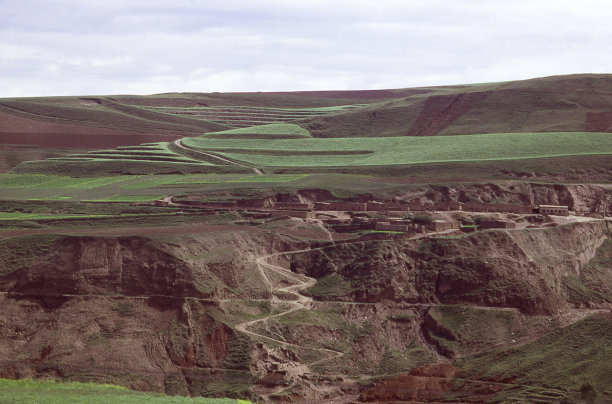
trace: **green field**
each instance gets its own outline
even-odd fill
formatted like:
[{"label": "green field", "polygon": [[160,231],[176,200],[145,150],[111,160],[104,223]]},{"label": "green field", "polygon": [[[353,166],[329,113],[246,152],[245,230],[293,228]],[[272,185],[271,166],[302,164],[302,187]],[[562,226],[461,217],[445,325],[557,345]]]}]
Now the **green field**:
[{"label": "green field", "polygon": [[186,107],[165,107],[161,106],[149,107],[140,107],[144,110],[155,112],[161,112],[168,115],[193,118],[202,119],[237,128],[244,128],[256,126],[280,123],[313,118],[327,114],[346,111],[363,106],[363,104],[355,104],[353,105],[340,105],[323,107],[307,108],[280,108],[245,106],[226,106],[206,107],[202,106]]},{"label": "green field", "polygon": [[[286,174],[266,175],[244,174],[181,174],[159,175],[110,175],[106,177],[70,177],[63,175],[27,174],[0,174],[0,197],[5,200],[58,201],[62,200],[108,202],[142,202],[158,200],[168,195],[176,195],[182,193],[207,190],[235,188],[259,188],[264,189],[271,186],[297,186],[310,183],[311,174]],[[25,216],[21,219],[31,219]]]},{"label": "green field", "polygon": [[218,132],[211,132],[204,135],[207,138],[241,139],[242,138],[247,139],[251,138],[256,139],[279,139],[283,138],[287,139],[294,138],[306,138],[310,137],[310,133],[306,129],[294,124],[268,124],[264,125],[242,128]]},{"label": "green field", "polygon": [[58,176],[39,174],[0,174],[0,188],[41,189],[92,189],[125,181],[130,178],[121,176],[86,178],[78,178],[63,176]]},{"label": "green field", "polygon": [[186,146],[219,154],[231,159],[263,167],[331,167],[399,165],[425,163],[459,162],[532,159],[567,156],[612,154],[612,133],[561,132],[557,133],[520,133],[425,137],[342,138],[268,139],[224,139],[201,137],[183,139]]},{"label": "green field", "polygon": [[24,380],[12,380],[0,379],[0,403],[7,404],[94,404],[123,403],[128,404],[247,404],[251,401],[228,399],[195,398],[176,396],[169,396],[161,394],[136,392],[122,387],[104,384]]},{"label": "green field", "polygon": [[51,158],[47,160],[68,161],[130,161],[136,161],[160,163],[190,163],[195,164],[210,165],[210,163],[189,157],[179,153],[171,149],[170,142],[161,142],[157,143],[148,143],[136,146],[119,147],[115,149],[98,150],[90,151],[86,153],[71,154],[65,157]]}]

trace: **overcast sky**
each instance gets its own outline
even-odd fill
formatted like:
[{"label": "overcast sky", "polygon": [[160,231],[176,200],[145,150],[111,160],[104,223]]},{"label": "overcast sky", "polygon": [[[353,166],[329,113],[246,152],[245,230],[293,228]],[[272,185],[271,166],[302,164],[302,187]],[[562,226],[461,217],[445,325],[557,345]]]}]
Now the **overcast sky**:
[{"label": "overcast sky", "polygon": [[498,81],[581,72],[603,73],[612,71],[612,3],[608,0],[567,1],[563,0],[377,0],[371,1],[349,0],[213,0],[144,0],[0,0],[0,97],[19,96],[108,94],[146,94],[176,91],[262,91],[401,88],[405,87]]}]

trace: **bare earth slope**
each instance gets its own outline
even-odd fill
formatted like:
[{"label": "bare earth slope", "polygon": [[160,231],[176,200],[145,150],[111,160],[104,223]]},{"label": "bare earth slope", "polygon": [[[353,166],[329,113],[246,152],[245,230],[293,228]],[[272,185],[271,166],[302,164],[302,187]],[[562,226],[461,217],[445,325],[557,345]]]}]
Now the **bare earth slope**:
[{"label": "bare earth slope", "polygon": [[[183,394],[258,398],[263,400],[318,401],[340,396],[365,401],[389,397],[429,400],[447,394],[474,396],[474,392],[453,382],[456,366],[470,368],[471,362],[453,364],[452,358],[466,358],[478,352],[511,346],[516,339],[526,343],[595,312],[611,308],[611,289],[609,270],[600,264],[611,262],[607,223],[601,220],[547,229],[481,232],[461,239],[399,240],[342,243],[323,245],[293,240],[276,232],[228,226],[222,231],[176,235],[166,231],[157,236],[57,236],[28,236],[21,244],[36,242],[47,247],[35,249],[29,264],[6,271],[0,279],[3,306],[0,373],[4,377],[59,377],[71,380],[109,381],[137,389]],[[408,376],[410,389],[394,390],[393,382],[381,391],[373,377],[389,378],[399,372]],[[490,396],[510,385],[489,389],[471,369],[455,381],[470,380],[470,387],[481,383],[480,394]],[[562,388],[578,389],[564,383],[562,370],[549,394],[562,394]],[[329,291],[323,295],[315,292],[323,287]],[[456,315],[468,316],[457,324]],[[490,326],[479,331],[483,320]],[[516,386],[530,389],[528,382]]]}]

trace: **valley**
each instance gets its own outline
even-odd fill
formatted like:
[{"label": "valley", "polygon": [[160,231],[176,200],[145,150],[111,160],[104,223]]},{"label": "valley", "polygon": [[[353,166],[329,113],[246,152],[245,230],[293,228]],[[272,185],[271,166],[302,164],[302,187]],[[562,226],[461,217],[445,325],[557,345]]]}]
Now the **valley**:
[{"label": "valley", "polygon": [[589,385],[603,403],[612,400],[612,236],[612,171],[610,111],[612,80],[608,75],[574,75],[502,83],[378,91],[265,93],[190,93],[131,96],[62,97],[0,100],[0,300],[4,309],[0,321],[0,378],[112,384],[129,388],[112,394],[160,394],[258,402],[339,403],[367,402],[540,403],[581,400],[581,389]]}]

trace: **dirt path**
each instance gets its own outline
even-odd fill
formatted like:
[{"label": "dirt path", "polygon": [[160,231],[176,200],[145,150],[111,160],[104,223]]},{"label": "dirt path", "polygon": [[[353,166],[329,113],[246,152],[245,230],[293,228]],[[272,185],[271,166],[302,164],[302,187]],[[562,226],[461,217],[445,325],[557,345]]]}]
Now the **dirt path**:
[{"label": "dirt path", "polygon": [[182,149],[187,150],[193,153],[200,154],[207,157],[216,159],[230,164],[239,166],[251,169],[258,175],[265,175],[260,169],[243,164],[237,162],[220,156],[215,154],[200,151],[187,147],[182,143],[182,139],[179,139],[173,142],[178,147]]},{"label": "dirt path", "polygon": [[[300,293],[302,291],[316,285],[317,279],[298,274],[284,268],[267,262],[270,258],[284,255],[302,253],[317,250],[308,248],[303,249],[271,254],[257,258],[255,262],[264,279],[264,281],[272,295],[272,302],[282,302],[290,306],[287,310],[258,319],[236,324],[234,329],[257,338],[271,341],[283,347],[290,346],[304,348],[299,345],[252,331],[253,326],[260,323],[266,323],[271,319],[287,315],[293,312],[304,309],[311,309],[313,299]],[[317,387],[306,381],[305,375],[313,373],[310,367],[336,358],[342,357],[345,353],[325,348],[308,348],[322,353],[324,357],[308,364],[290,363],[279,364],[281,368],[287,372],[287,376],[294,382],[289,386],[271,391],[267,394],[260,394],[267,400],[271,394],[275,394],[285,390],[289,390],[297,384],[300,380],[309,384],[311,388],[317,390]],[[272,271],[294,284],[282,287],[275,287],[266,274],[266,271]]]},{"label": "dirt path", "polygon": [[[234,326],[236,330],[253,337],[258,340],[265,340],[282,347],[294,347],[321,352],[321,358],[306,364],[290,361],[279,363],[279,370],[285,371],[291,383],[287,386],[276,388],[266,393],[259,393],[267,402],[272,394],[276,394],[293,389],[299,383],[316,392],[323,392],[327,387],[314,385],[310,376],[314,374],[311,367],[327,361],[343,357],[345,353],[331,349],[323,348],[308,348],[288,341],[279,335],[275,336],[259,333],[253,327],[267,323],[272,319],[284,316],[303,309],[308,310],[314,306],[315,301],[310,297],[306,296],[301,293],[316,284],[317,280],[271,263],[272,259],[290,255],[324,250],[339,244],[350,243],[359,243],[363,241],[343,241],[336,243],[332,242],[327,245],[316,248],[307,248],[269,254],[254,259],[255,263],[271,296],[269,299],[224,299],[202,298],[182,296],[186,299],[221,302],[230,301],[268,301],[274,303],[282,303],[286,305],[286,310],[257,319],[239,323]],[[151,297],[163,297],[173,298],[177,296],[169,296],[157,295],[153,296],[93,295],[76,295],[65,294],[60,296],[72,297],[95,296],[110,298],[120,298],[147,299]],[[567,322],[571,323],[600,310],[574,310],[572,316],[568,316]],[[280,277],[287,283],[291,283],[287,286],[276,286],[269,276],[271,272]],[[324,303],[357,304],[363,305],[376,303],[334,301]],[[436,304],[414,303],[405,305],[419,307],[430,307]],[[415,239],[435,235],[429,233],[415,236],[410,239]],[[184,226],[190,230],[202,230],[202,226]],[[0,292],[2,294],[21,295],[21,293],[7,292]],[[448,361],[448,359],[437,355],[439,361]],[[427,341],[421,340],[423,346],[428,346]],[[491,310],[499,310],[504,308],[492,307]],[[207,230],[214,226],[206,225]],[[476,383],[481,382],[469,380],[469,382]],[[217,226],[226,229],[228,226]],[[171,203],[170,198],[165,199]],[[488,307],[478,307],[484,309]]]}]

